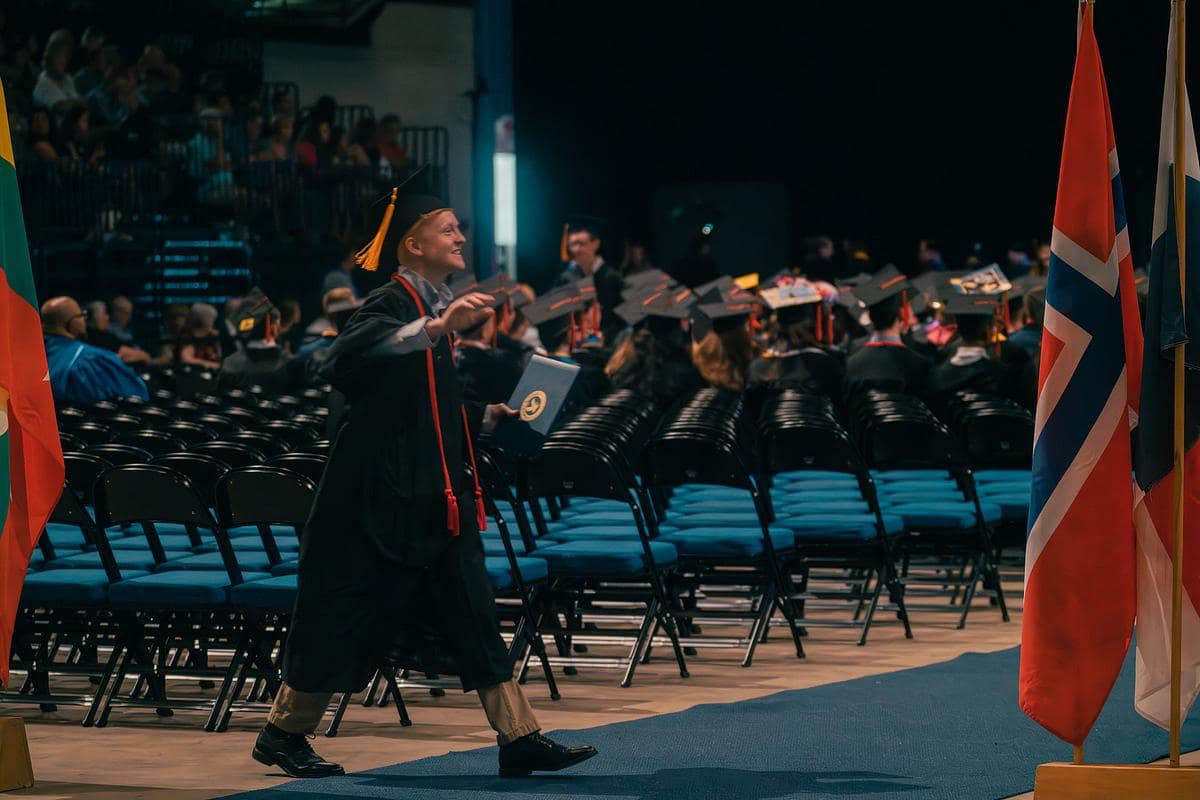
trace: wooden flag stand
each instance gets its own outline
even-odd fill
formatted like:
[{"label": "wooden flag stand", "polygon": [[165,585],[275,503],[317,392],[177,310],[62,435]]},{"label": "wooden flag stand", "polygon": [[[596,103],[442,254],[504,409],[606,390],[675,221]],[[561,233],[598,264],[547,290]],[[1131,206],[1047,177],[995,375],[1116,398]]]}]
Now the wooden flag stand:
[{"label": "wooden flag stand", "polygon": [[[1184,514],[1185,418],[1184,388],[1185,344],[1174,347],[1174,469],[1172,631],[1170,701],[1170,755],[1168,764],[1109,765],[1083,764],[1083,747],[1075,746],[1074,763],[1049,763],[1038,766],[1035,781],[1035,800],[1127,800],[1131,798],[1150,800],[1195,800],[1200,797],[1200,766],[1180,766],[1181,703],[1183,531]],[[1177,10],[1175,25],[1176,70],[1174,128],[1174,210],[1181,304],[1186,303],[1186,162],[1187,146],[1184,114],[1187,107],[1185,76],[1185,0],[1174,0]]]},{"label": "wooden flag stand", "polygon": [[23,721],[16,717],[0,717],[0,792],[30,787],[34,785],[34,779],[29,751]]}]

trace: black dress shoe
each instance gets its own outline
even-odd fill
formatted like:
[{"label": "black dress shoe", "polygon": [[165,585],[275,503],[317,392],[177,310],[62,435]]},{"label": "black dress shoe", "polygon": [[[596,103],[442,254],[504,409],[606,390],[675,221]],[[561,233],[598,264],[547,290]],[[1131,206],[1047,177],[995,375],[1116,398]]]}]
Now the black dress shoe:
[{"label": "black dress shoe", "polygon": [[590,746],[582,746],[570,747],[559,744],[537,733],[532,733],[499,748],[499,776],[504,777],[521,777],[530,775],[534,771],[557,771],[580,763],[596,755],[596,749]]},{"label": "black dress shoe", "polygon": [[289,776],[297,778],[316,778],[345,775],[344,769],[338,764],[327,762],[315,753],[304,734],[289,733],[269,723],[260,733],[252,752],[252,757],[261,764],[278,766]]}]

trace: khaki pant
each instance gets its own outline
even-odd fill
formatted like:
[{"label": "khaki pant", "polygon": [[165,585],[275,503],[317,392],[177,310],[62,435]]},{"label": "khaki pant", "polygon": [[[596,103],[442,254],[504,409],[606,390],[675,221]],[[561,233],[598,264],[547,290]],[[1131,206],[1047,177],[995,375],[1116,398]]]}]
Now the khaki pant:
[{"label": "khaki pant", "polygon": [[[540,728],[533,711],[520,687],[512,679],[503,683],[477,689],[479,698],[491,727],[497,732],[498,744],[504,745],[529,734],[538,732]],[[289,733],[309,734],[315,732],[333,694],[300,692],[283,683],[268,716],[268,722]]]}]

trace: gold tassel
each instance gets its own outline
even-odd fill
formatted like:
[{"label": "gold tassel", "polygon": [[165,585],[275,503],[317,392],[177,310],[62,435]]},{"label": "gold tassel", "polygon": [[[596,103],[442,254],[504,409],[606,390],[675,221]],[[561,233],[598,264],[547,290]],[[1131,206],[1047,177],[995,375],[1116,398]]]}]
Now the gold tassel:
[{"label": "gold tassel", "polygon": [[569,263],[570,259],[568,248],[569,225],[564,223],[560,244],[560,259],[564,264]]},{"label": "gold tassel", "polygon": [[373,239],[355,255],[355,261],[363,270],[374,271],[378,270],[381,253],[394,212],[398,192],[398,188],[392,188],[389,205],[385,210],[379,227]]}]

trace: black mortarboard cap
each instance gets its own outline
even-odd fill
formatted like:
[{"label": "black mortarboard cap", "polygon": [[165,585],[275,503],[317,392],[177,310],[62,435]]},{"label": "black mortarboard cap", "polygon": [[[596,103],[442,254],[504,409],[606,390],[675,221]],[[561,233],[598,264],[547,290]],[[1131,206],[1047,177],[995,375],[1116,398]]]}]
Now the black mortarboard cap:
[{"label": "black mortarboard cap", "polygon": [[945,300],[945,311],[957,317],[962,316],[994,316],[999,303],[999,296],[993,295],[986,295],[974,294],[972,295],[954,295]]},{"label": "black mortarboard cap", "polygon": [[266,327],[266,321],[272,315],[279,316],[278,310],[266,295],[258,287],[254,287],[242,300],[234,315],[234,320],[237,337],[241,339],[257,339],[262,338]]},{"label": "black mortarboard cap", "polygon": [[874,275],[867,281],[859,284],[854,288],[854,295],[868,308],[876,306],[911,290],[911,286],[905,276],[897,270],[893,273],[885,268]]},{"label": "black mortarboard cap", "polygon": [[716,279],[691,288],[701,303],[712,303],[719,302],[724,298],[724,293],[730,290],[734,284],[732,276],[726,275],[722,275]]},{"label": "black mortarboard cap", "polygon": [[533,324],[539,326],[563,319],[572,313],[582,311],[586,304],[578,292],[572,290],[567,286],[542,295],[522,308],[524,316]]},{"label": "black mortarboard cap", "polygon": [[740,301],[725,301],[714,303],[697,303],[693,308],[691,317],[696,325],[697,332],[711,330],[719,332],[740,326],[752,312],[757,303]]},{"label": "black mortarboard cap", "polygon": [[436,211],[449,208],[448,204],[441,198],[426,192],[424,185],[427,180],[416,180],[425,176],[425,169],[421,168],[391,191],[388,203],[383,212],[375,236],[356,255],[356,262],[364,269],[370,271],[377,270],[384,251],[395,253],[403,237],[410,232],[422,218]]}]

